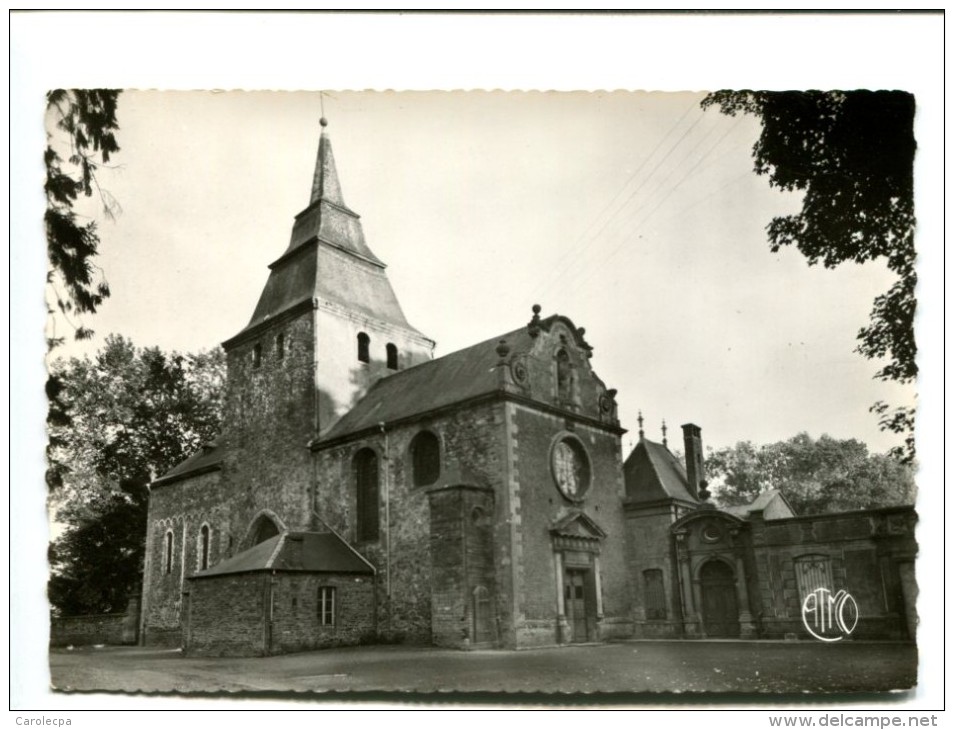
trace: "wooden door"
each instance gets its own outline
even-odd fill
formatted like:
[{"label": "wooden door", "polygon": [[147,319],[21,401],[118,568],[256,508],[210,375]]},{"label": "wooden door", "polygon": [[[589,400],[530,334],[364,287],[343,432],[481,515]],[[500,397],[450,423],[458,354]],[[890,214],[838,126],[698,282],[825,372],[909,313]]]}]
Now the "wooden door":
[{"label": "wooden door", "polygon": [[583,642],[587,640],[587,615],[585,595],[585,581],[587,571],[570,569],[566,573],[564,584],[565,604],[565,614],[571,630],[571,642]]},{"label": "wooden door", "polygon": [[487,644],[495,641],[494,616],[490,594],[486,587],[479,586],[473,590],[472,598],[473,602],[472,609],[473,624],[472,629],[473,643],[478,644]]},{"label": "wooden door", "polygon": [[707,637],[724,638],[738,637],[740,633],[739,615],[734,572],[730,566],[720,560],[713,560],[703,566],[700,575],[702,594],[702,607],[704,627]]}]

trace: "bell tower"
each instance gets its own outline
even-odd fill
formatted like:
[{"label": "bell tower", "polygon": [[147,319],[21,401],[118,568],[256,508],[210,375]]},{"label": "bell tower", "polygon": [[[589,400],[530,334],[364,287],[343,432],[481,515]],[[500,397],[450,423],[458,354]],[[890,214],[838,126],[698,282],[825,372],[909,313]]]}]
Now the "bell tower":
[{"label": "bell tower", "polygon": [[323,118],[309,203],[295,218],[289,243],[283,254],[269,265],[269,274],[249,323],[237,334],[224,342],[228,366],[225,419],[230,483],[248,502],[248,519],[264,506],[288,517],[290,530],[302,522],[291,515],[308,515],[309,458],[307,444],[329,428],[360,399],[374,381],[432,358],[434,343],[409,324],[386,275],[386,266],[367,246],[359,215],[345,205],[326,122]]}]

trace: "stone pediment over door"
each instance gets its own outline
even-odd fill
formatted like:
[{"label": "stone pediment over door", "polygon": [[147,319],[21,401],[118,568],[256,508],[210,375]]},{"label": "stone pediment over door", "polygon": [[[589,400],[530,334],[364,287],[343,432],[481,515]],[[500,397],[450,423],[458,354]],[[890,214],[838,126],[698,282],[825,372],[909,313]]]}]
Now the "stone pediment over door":
[{"label": "stone pediment over door", "polygon": [[581,550],[589,552],[599,552],[601,542],[606,536],[606,532],[588,515],[578,510],[574,510],[553,522],[549,530],[552,536],[555,550]]}]

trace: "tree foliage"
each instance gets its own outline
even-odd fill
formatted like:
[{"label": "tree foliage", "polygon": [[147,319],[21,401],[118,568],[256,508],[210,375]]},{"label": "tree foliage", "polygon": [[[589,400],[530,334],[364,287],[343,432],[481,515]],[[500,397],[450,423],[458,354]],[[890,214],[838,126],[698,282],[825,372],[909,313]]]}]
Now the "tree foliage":
[{"label": "tree foliage", "polygon": [[[751,113],[762,120],[762,132],[753,149],[756,174],[767,175],[771,185],[787,191],[801,191],[804,195],[800,213],[776,217],[767,225],[771,251],[794,244],[811,265],[819,263],[830,268],[847,261],[862,263],[880,258],[898,278],[894,286],[874,300],[869,324],[859,330],[857,351],[868,358],[885,361],[876,378],[904,383],[912,382],[917,374],[914,332],[916,273],[915,269],[913,165],[916,146],[913,131],[915,97],[904,91],[828,91],[822,92],[719,91],[708,95],[702,102],[703,108],[716,105],[725,114]],[[897,453],[908,461],[914,459],[913,409],[891,407],[881,401],[870,409],[879,415],[881,428],[906,435],[906,445]]]},{"label": "tree foliage", "polygon": [[913,504],[916,491],[911,467],[886,454],[869,454],[866,445],[854,439],[841,440],[825,435],[815,440],[804,432],[788,440],[761,446],[746,442],[708,452],[706,460],[706,471],[714,485],[715,500],[722,506],[748,504],[764,491],[773,488],[780,489],[798,514],[815,514],[907,504]]},{"label": "tree foliage", "polygon": [[[99,238],[95,221],[82,222],[74,207],[81,196],[89,197],[98,191],[107,217],[114,215],[118,206],[108,193],[99,187],[96,177],[97,170],[119,149],[115,134],[118,129],[116,114],[119,91],[99,89],[85,90],[60,90],[47,93],[47,110],[50,127],[45,154],[47,207],[45,214],[49,266],[47,281],[58,308],[69,321],[72,314],[94,313],[109,293],[108,283],[98,273],[93,261],[98,252]],[[80,325],[75,325],[75,337],[82,339],[91,337],[92,331]],[[50,337],[50,348],[62,342],[62,338]]]},{"label": "tree foliage", "polygon": [[51,421],[47,479],[57,519],[68,527],[50,548],[50,560],[53,573],[48,590],[52,606],[64,613],[95,613],[122,609],[142,570],[149,482],[194,453],[201,445],[213,439],[220,428],[224,378],[224,356],[221,350],[188,355],[164,353],[157,348],[140,349],[121,336],[109,336],[94,358],[59,360],[53,366],[57,422]]}]

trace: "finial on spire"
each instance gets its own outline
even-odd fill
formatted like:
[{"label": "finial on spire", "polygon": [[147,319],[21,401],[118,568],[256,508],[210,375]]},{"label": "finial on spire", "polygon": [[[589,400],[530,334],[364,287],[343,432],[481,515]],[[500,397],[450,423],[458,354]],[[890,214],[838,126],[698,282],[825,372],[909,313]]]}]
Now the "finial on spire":
[{"label": "finial on spire", "polygon": [[328,122],[326,118],[322,116],[319,121],[320,127],[324,128],[328,126]]},{"label": "finial on spire", "polygon": [[639,431],[638,431],[640,439],[644,439],[644,429],[643,431],[644,419],[640,409],[638,413],[638,417],[637,419],[639,427]]},{"label": "finial on spire", "polygon": [[662,421],[662,442],[664,446],[668,447],[667,436],[667,428],[666,423],[664,418]]}]

